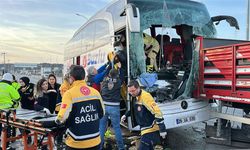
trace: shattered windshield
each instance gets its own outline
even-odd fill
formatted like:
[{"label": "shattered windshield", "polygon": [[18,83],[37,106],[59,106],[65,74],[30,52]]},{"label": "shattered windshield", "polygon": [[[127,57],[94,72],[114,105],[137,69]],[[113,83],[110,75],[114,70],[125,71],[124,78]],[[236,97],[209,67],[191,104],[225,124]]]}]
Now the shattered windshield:
[{"label": "shattered windshield", "polygon": [[204,4],[192,1],[184,0],[127,0],[128,2],[133,4],[139,8],[140,16],[140,34],[136,33],[131,33],[130,38],[130,48],[131,54],[130,52],[131,62],[131,75],[136,76],[144,72],[146,67],[145,62],[143,44],[141,41],[143,41],[142,34],[143,31],[149,28],[153,25],[162,25],[162,27],[168,27],[170,28],[175,26],[184,24],[193,27],[193,34],[211,38],[216,36],[216,31],[209,14]]},{"label": "shattered windshield", "polygon": [[216,33],[216,31],[214,25],[212,24],[210,16],[204,4],[196,2],[185,0],[128,0],[128,3],[132,3],[137,7],[139,8],[140,14],[141,31],[142,31],[148,28],[152,25],[162,25],[165,27],[172,27],[176,25],[186,24],[187,25],[192,26],[194,30],[194,34],[203,36],[204,37],[214,37]]}]

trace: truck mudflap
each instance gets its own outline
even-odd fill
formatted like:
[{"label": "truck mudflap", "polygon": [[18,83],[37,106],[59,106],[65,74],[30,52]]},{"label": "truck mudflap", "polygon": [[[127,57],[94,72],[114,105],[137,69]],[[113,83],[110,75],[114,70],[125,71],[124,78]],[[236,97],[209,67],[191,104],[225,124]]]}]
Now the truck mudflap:
[{"label": "truck mudflap", "polygon": [[208,101],[193,99],[195,98],[189,98],[191,99],[180,100],[178,101],[165,103],[159,104],[159,106],[163,114],[164,118],[164,122],[166,126],[167,130],[168,129],[179,127],[186,125],[188,125],[194,123],[205,121],[210,119],[210,117],[209,113],[211,109],[211,107]]}]

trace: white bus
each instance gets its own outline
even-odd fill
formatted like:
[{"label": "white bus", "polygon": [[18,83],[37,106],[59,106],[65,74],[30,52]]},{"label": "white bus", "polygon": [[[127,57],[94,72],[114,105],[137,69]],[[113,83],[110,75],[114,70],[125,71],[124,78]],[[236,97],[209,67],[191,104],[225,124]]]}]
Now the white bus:
[{"label": "white bus", "polygon": [[[114,50],[113,43],[116,36],[121,35],[125,36],[126,41],[127,63],[121,65],[127,65],[127,71],[126,80],[134,79],[146,72],[146,66],[143,41],[143,33],[149,34],[153,37],[161,37],[158,39],[161,46],[158,58],[158,62],[159,70],[157,71],[158,79],[155,89],[151,89],[151,93],[155,99],[164,115],[165,124],[168,129],[203,121],[209,119],[209,115],[210,105],[207,101],[196,98],[197,94],[198,62],[198,52],[200,44],[195,38],[196,36],[211,37],[215,37],[216,31],[213,22],[204,4],[197,2],[186,0],[120,0],[116,0],[98,12],[93,16],[82,26],[76,31],[72,38],[67,44],[65,51],[65,69],[74,64],[80,65],[87,67],[90,65],[100,66],[107,62],[107,54]],[[133,116],[128,119],[127,127],[131,130],[138,130],[138,127]],[[129,95],[124,101],[126,110],[130,110],[131,102]],[[170,45],[164,45],[164,36],[170,36]]]}]

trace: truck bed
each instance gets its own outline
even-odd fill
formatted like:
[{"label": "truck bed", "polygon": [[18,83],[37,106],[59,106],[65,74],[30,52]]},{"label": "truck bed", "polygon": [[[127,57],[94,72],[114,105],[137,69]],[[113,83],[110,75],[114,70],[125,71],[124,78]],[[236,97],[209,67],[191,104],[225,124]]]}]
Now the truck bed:
[{"label": "truck bed", "polygon": [[[203,49],[200,50],[200,60],[199,64],[200,69],[199,76],[200,80],[199,85],[200,89],[199,91],[201,97],[205,97],[211,99],[215,99],[219,100],[235,102],[239,103],[250,104],[250,42],[233,40],[226,40],[212,39],[208,40],[203,38]],[[226,44],[231,44],[233,45],[221,46]],[[239,43],[241,44],[234,44]]]}]

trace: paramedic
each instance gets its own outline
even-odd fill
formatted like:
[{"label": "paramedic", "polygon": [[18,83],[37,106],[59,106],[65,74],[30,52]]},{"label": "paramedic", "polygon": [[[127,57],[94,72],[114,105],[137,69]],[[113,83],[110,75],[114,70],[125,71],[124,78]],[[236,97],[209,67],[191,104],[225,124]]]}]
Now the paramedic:
[{"label": "paramedic", "polygon": [[[128,85],[128,91],[132,97],[132,108],[134,113],[136,122],[140,125],[141,131],[141,138],[140,143],[139,150],[153,150],[154,145],[160,143],[160,137],[165,138],[167,133],[166,130],[162,113],[151,95],[145,91],[141,89],[140,90],[139,84],[136,80],[131,80]],[[126,114],[122,116],[121,120],[123,123],[130,114],[130,112],[126,112]]]},{"label": "paramedic", "polygon": [[69,73],[70,77],[70,84],[72,84],[70,89],[63,95],[62,102],[60,110],[56,119],[56,123],[59,124],[66,123],[67,131],[67,137],[65,141],[68,150],[81,149],[99,149],[101,141],[99,130],[99,121],[103,116],[104,112],[104,108],[101,97],[98,91],[93,88],[88,86],[84,80],[85,76],[85,71],[83,67],[78,65],[76,65],[71,68]]}]

